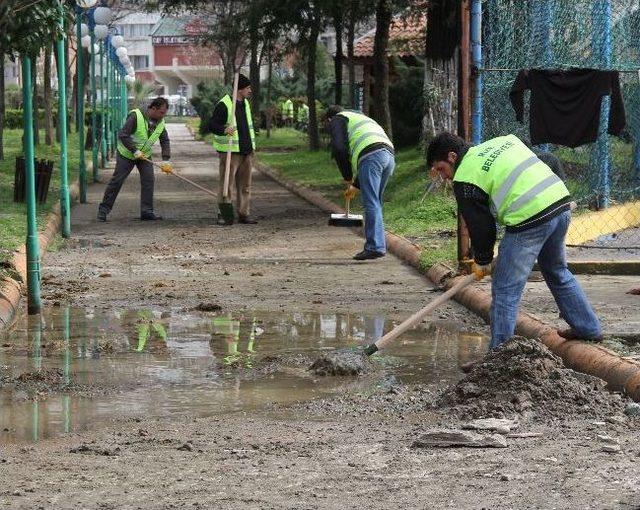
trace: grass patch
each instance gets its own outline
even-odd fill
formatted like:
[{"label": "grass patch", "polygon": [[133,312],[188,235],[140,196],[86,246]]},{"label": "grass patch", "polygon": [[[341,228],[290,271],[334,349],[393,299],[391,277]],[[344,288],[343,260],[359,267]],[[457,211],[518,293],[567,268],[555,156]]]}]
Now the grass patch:
[{"label": "grass patch", "polygon": [[[421,152],[416,149],[403,149],[396,154],[396,169],[387,186],[384,199],[384,210],[385,226],[389,231],[406,237],[422,247],[421,263],[425,268],[441,261],[452,263],[456,260],[456,206],[454,196],[449,192],[442,191],[427,194],[425,190],[427,182],[424,158]],[[315,152],[305,150],[306,140],[304,135],[294,130],[279,129],[273,132],[271,140],[272,147],[285,147],[292,143],[292,137],[297,136],[299,149],[290,153],[264,152],[258,154],[260,161],[277,171],[282,176],[303,185],[311,187],[333,201],[340,204],[344,202],[342,195],[344,188],[340,174],[327,149]],[[352,207],[355,213],[361,210],[360,201],[357,197]]]},{"label": "grass patch", "polygon": [[[12,256],[12,252],[25,242],[27,230],[26,203],[13,203],[14,176],[16,156],[22,155],[22,130],[12,130],[4,130],[5,159],[0,161],[0,262],[6,261]],[[60,192],[60,147],[58,143],[48,147],[44,143],[44,129],[40,134],[41,143],[36,148],[36,158],[41,159],[49,159],[54,161],[54,170],[51,180],[46,204],[37,204],[37,222],[39,230],[43,229],[48,215],[54,205],[59,202]],[[79,157],[77,134],[73,132],[68,138],[68,161],[69,185],[76,180],[78,175]]]}]

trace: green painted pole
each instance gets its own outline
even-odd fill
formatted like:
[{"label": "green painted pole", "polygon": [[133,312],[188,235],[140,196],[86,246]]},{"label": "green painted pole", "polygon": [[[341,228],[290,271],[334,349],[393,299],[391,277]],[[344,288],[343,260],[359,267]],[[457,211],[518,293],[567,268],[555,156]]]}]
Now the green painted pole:
[{"label": "green painted pole", "polygon": [[126,81],[122,75],[121,80],[121,105],[122,119],[122,123],[124,123],[127,116],[128,101],[127,94],[127,88]]},{"label": "green painted pole", "polygon": [[100,107],[101,111],[100,120],[101,127],[100,132],[100,156],[101,168],[104,168],[106,163],[106,138],[105,127],[106,123],[105,116],[106,118],[105,99],[105,83],[104,60],[104,40],[99,41],[100,53]]},{"label": "green painted pole", "polygon": [[93,175],[93,181],[98,183],[99,179],[98,143],[97,130],[97,111],[96,72],[95,35],[92,27],[90,27],[90,37],[91,41],[90,56],[90,78],[91,84],[92,124],[92,153]]},{"label": "green painted pole", "polygon": [[60,177],[61,181],[60,188],[60,200],[62,224],[62,236],[68,239],[71,235],[70,208],[70,202],[68,180],[68,160],[67,127],[66,78],[66,54],[65,47],[64,14],[61,6],[59,6],[60,14],[59,22],[61,35],[56,42],[56,46],[58,57],[58,88],[59,104],[58,115],[60,126]]},{"label": "green painted pole", "polygon": [[77,65],[76,69],[77,79],[77,106],[78,119],[77,126],[79,149],[79,181],[80,203],[87,203],[87,179],[85,155],[85,125],[84,118],[85,114],[84,105],[84,53],[80,42],[82,37],[81,29],[82,17],[81,12],[78,8],[76,17],[77,21],[76,33],[77,41],[77,52],[76,57]]},{"label": "green painted pole", "polygon": [[[106,80],[106,90],[107,88],[106,105],[105,133],[106,145],[106,156],[107,160],[111,160],[111,69],[110,60],[107,53],[105,57]],[[105,40],[103,46],[103,51],[107,52],[108,40]]]},{"label": "green painted pole", "polygon": [[25,178],[27,205],[27,237],[26,241],[27,263],[28,309],[28,314],[38,314],[41,310],[40,279],[40,249],[37,228],[35,182],[34,151],[33,118],[31,67],[31,58],[25,55],[22,59],[23,87],[23,120],[24,132]]}]

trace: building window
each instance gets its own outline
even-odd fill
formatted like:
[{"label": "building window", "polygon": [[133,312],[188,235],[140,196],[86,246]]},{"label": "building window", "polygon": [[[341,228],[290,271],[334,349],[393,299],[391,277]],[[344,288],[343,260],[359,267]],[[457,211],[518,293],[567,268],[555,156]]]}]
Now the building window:
[{"label": "building window", "polygon": [[146,55],[130,55],[130,59],[135,70],[141,70],[149,68],[149,57]]},{"label": "building window", "polygon": [[125,37],[148,37],[151,33],[155,24],[127,24],[125,25],[118,25],[118,32]]}]

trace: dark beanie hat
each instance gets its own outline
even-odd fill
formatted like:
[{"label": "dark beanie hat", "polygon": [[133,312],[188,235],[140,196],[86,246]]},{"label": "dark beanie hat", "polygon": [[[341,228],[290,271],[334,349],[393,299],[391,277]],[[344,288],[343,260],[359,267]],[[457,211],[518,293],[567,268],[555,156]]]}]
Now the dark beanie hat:
[{"label": "dark beanie hat", "polygon": [[251,86],[251,82],[245,75],[241,74],[239,75],[238,88],[239,90],[243,89],[247,87]]}]

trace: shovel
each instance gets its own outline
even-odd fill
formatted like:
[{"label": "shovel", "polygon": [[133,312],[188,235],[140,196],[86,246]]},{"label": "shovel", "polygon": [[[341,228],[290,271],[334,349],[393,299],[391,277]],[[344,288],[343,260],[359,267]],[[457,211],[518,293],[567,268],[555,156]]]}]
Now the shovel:
[{"label": "shovel", "polygon": [[374,343],[365,348],[364,354],[370,356],[381,349],[385,347],[406,331],[420,322],[430,313],[442,304],[443,304],[453,297],[458,292],[472,283],[480,279],[473,273],[464,277],[452,287],[434,300],[393,329]]}]

